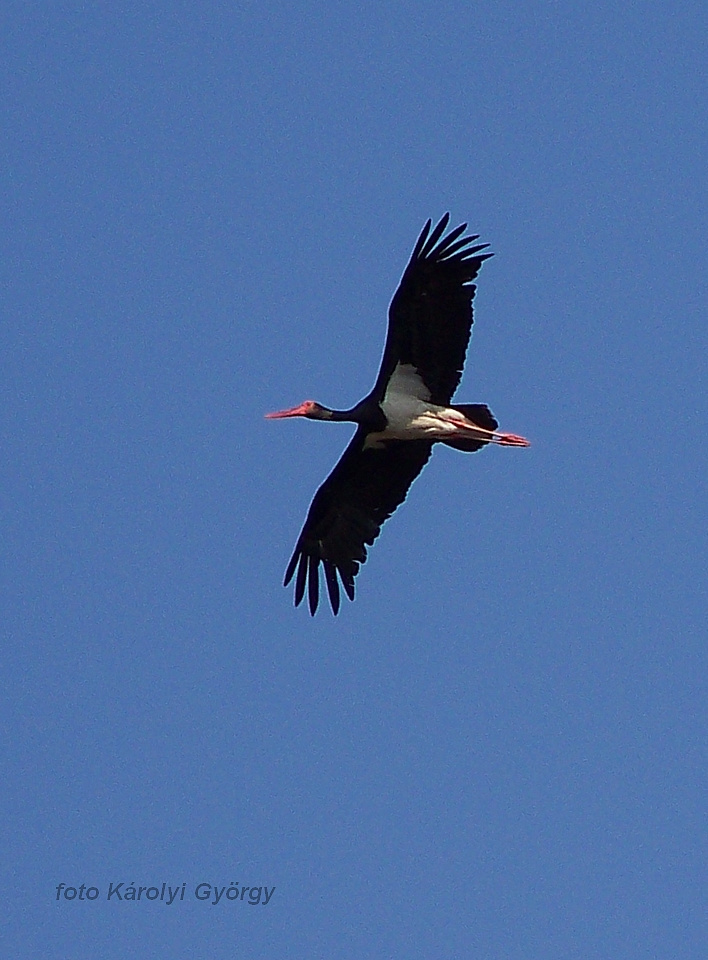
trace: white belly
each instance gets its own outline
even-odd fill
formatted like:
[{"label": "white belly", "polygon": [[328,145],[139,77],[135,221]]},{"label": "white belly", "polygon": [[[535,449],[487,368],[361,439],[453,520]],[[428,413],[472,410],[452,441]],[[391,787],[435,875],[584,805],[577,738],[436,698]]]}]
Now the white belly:
[{"label": "white belly", "polygon": [[412,365],[398,365],[390,380],[381,406],[387,421],[387,427],[382,431],[370,434],[366,441],[366,447],[376,447],[388,440],[426,440],[431,441],[449,439],[457,437],[488,439],[491,432],[472,424],[460,411],[430,403],[430,394]]},{"label": "white belly", "polygon": [[469,422],[462,413],[452,409],[408,398],[403,399],[395,398],[393,402],[381,405],[388,422],[386,429],[379,435],[382,439],[425,439],[429,440],[453,438],[463,432],[468,436]]}]

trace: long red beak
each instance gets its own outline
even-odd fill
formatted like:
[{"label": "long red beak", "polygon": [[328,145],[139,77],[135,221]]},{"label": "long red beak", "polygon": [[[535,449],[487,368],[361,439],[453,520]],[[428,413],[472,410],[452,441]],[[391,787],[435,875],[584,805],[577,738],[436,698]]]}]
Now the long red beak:
[{"label": "long red beak", "polygon": [[310,401],[306,401],[296,407],[281,411],[266,414],[265,419],[275,419],[300,416],[306,416],[307,413],[310,407]]}]

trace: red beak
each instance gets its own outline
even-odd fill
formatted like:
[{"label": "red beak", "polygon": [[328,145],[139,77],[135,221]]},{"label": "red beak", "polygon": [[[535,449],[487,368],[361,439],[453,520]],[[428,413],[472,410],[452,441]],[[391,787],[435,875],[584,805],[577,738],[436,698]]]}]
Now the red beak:
[{"label": "red beak", "polygon": [[275,419],[300,416],[306,416],[310,408],[311,401],[306,401],[298,406],[290,409],[266,414],[265,419]]}]

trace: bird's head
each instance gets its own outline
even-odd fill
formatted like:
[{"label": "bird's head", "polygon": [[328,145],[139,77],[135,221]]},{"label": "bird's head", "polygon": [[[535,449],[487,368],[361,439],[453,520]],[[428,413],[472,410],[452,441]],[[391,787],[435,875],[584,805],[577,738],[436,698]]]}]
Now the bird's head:
[{"label": "bird's head", "polygon": [[275,419],[299,416],[311,419],[320,420],[328,420],[333,418],[333,411],[312,400],[306,400],[298,406],[293,408],[271,413],[264,415],[268,419]]}]

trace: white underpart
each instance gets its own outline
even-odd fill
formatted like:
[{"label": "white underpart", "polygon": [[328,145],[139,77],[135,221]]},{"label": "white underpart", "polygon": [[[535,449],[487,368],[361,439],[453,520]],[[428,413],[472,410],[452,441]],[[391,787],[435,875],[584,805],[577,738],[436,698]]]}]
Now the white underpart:
[{"label": "white underpart", "polygon": [[493,432],[473,424],[460,411],[430,403],[430,393],[414,366],[410,364],[398,364],[390,379],[381,405],[388,422],[385,431],[369,434],[364,447],[379,447],[387,440],[397,439],[401,440],[422,439],[431,441],[459,438],[489,440]]}]

